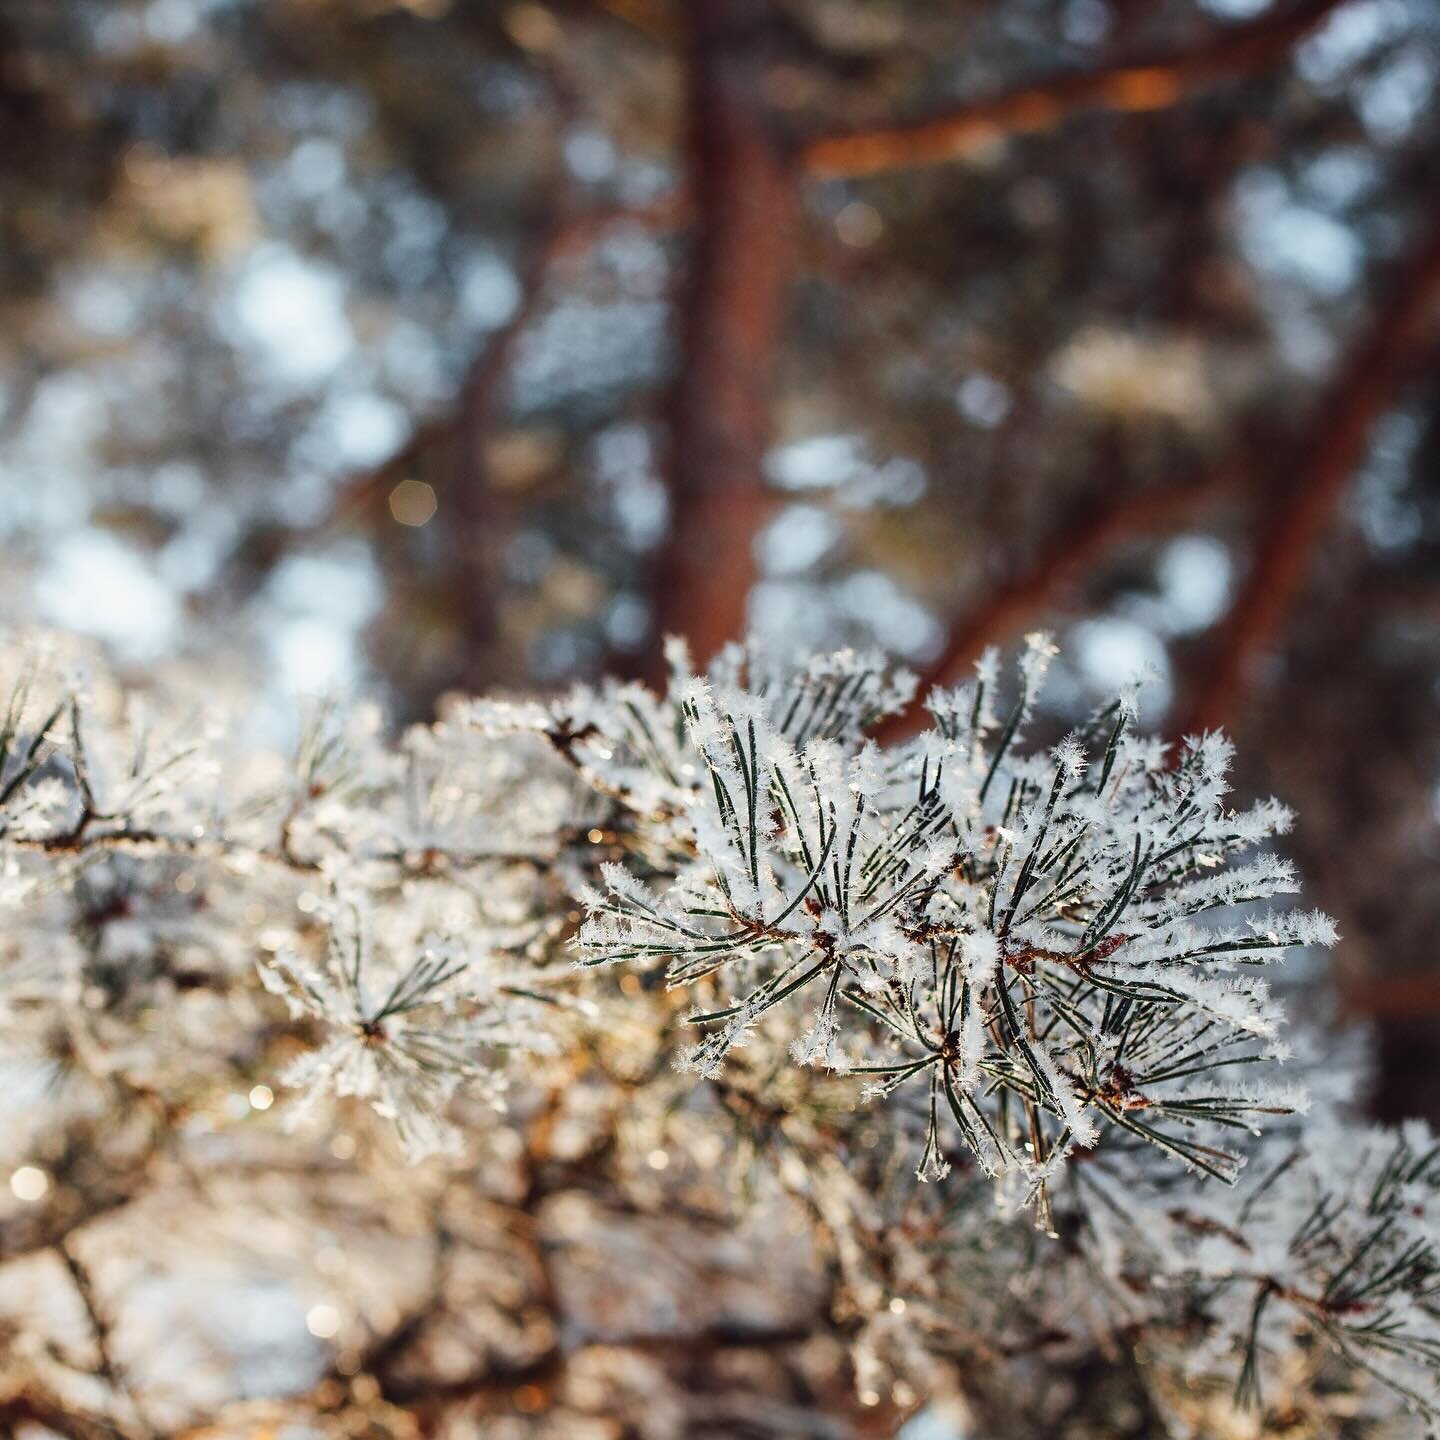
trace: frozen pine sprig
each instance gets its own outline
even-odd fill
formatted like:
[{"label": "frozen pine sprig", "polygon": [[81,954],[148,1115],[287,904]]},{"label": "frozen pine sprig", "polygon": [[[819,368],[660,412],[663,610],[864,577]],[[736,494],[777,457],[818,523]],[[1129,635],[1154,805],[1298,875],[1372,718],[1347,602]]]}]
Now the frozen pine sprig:
[{"label": "frozen pine sprig", "polygon": [[43,654],[27,643],[6,656],[4,667],[0,669],[0,773],[0,835],[32,840],[51,832],[63,820],[70,794],[63,780],[53,772],[52,758],[60,747],[66,720],[74,717],[74,699],[47,668]]},{"label": "frozen pine sprig", "polygon": [[1243,1404],[1262,1404],[1267,1384],[1301,1330],[1399,1394],[1431,1420],[1440,1420],[1440,1144],[1422,1122],[1409,1122],[1396,1131],[1345,1124],[1328,1114],[1307,1126],[1304,1137],[1268,1162],[1205,1230],[1204,1242],[1187,1245],[1180,1264],[1189,1268],[1213,1335],[1207,1353],[1238,1358],[1237,1399]]},{"label": "frozen pine sprig", "polygon": [[[1298,1128],[1268,1136],[1254,1148],[1246,1174],[1235,1188],[1187,1187],[1123,1156],[1078,1168],[1066,1204],[1074,1204],[1081,1245],[1106,1287],[1132,1309],[1139,1295],[1161,1387],[1175,1376],[1178,1394],[1204,1398],[1212,1425],[1227,1411],[1256,1414],[1296,1404],[1297,1376],[1319,1376],[1349,1412],[1377,1408],[1373,1393],[1388,1391],[1434,1423],[1440,1415],[1440,1144],[1421,1121],[1388,1130],[1366,1124],[1327,1106]],[[1357,1376],[1369,1380],[1370,1400],[1348,1395]]]},{"label": "frozen pine sprig", "polygon": [[909,840],[922,839],[925,850],[897,863],[874,802],[890,784],[881,755],[874,748],[823,737],[797,747],[771,720],[777,707],[745,691],[726,692],[694,678],[681,691],[680,708],[691,747],[690,767],[702,777],[687,800],[685,838],[697,862],[680,864],[669,892],[659,895],[616,867],[605,870],[606,894],[589,894],[590,918],[579,937],[590,960],[665,960],[673,984],[690,984],[723,974],[730,992],[728,1003],[694,1021],[717,1027],[690,1051],[687,1063],[708,1074],[760,1016],[797,993],[813,1003],[809,1031],[796,1041],[796,1056],[837,1066],[845,1063],[834,1047],[839,1000],[846,986],[867,989],[881,977],[866,957],[883,955],[902,942],[894,924],[904,902],[928,888],[953,860],[953,843],[935,831],[935,816],[917,811]]},{"label": "frozen pine sprig", "polygon": [[292,1017],[313,1020],[322,1036],[319,1046],[301,1055],[280,1076],[283,1083],[305,1092],[291,1119],[298,1123],[325,1094],[368,1100],[376,1112],[394,1122],[408,1158],[416,1162],[436,1153],[456,1153],[463,1144],[463,1133],[445,1117],[449,1101],[462,1084],[498,1106],[508,1083],[503,1064],[507,1052],[550,1053],[555,1047],[540,1018],[545,999],[535,992],[533,977],[489,972],[485,959],[458,937],[425,936],[406,951],[376,944],[374,918],[364,898],[342,892],[320,911],[328,932],[324,958],[316,964],[287,948],[260,964],[264,987],[286,999]]},{"label": "frozen pine sprig", "polygon": [[[711,667],[711,679],[721,688],[743,688],[763,700],[770,723],[794,746],[825,739],[853,744],[876,720],[903,710],[914,696],[917,680],[908,670],[891,668],[880,652],[845,650],[815,655],[799,663],[780,663],[755,644],[726,646]],[[688,674],[690,660],[684,646],[672,641],[670,656],[676,674]]]},{"label": "frozen pine sprig", "polygon": [[1034,635],[1021,659],[1016,694],[1003,704],[993,657],[982,660],[974,686],[931,699],[937,727],[901,748],[879,752],[857,726],[796,723],[809,704],[814,671],[753,686],[742,664],[671,687],[686,745],[669,766],[697,776],[672,827],[671,861],[640,873],[609,866],[578,940],[587,963],[664,964],[669,981],[705,994],[690,1021],[704,1032],[685,1062],[710,1077],[772,1010],[793,1015],[793,1060],[855,1074],[873,1099],[920,1087],[928,1116],[918,1161],[922,1178],[942,1178],[959,1148],[994,1177],[1015,1177],[1048,1224],[1045,1195],[1068,1155],[1129,1137],[1145,1140],[1187,1168],[1231,1183],[1241,1171],[1246,1138],[1268,1117],[1293,1111],[1304,1097],[1274,1079],[1282,1017],[1261,971],[1294,945],[1332,942],[1328,921],[1298,912],[1247,914],[1246,907],[1296,889],[1292,867],[1278,856],[1236,859],[1287,826],[1288,814],[1272,802],[1238,814],[1225,804],[1230,745],[1214,734],[1188,742],[1172,764],[1165,749],[1133,733],[1134,703],[1122,700],[1047,753],[1022,747],[1054,646]]},{"label": "frozen pine sprig", "polygon": [[915,679],[904,671],[892,673],[880,654],[847,650],[814,657],[796,667],[774,662],[758,645],[726,647],[716,659],[708,679],[695,674],[686,645],[672,638],[665,647],[670,676],[663,695],[637,683],[607,682],[597,690],[582,686],[547,704],[512,699],[472,702],[463,715],[473,727],[495,738],[527,733],[541,738],[592,785],[631,812],[659,821],[687,808],[703,778],[692,747],[687,711],[696,691],[710,684],[750,697],[765,728],[791,745],[827,740],[851,746],[869,724],[904,708],[914,691]]}]

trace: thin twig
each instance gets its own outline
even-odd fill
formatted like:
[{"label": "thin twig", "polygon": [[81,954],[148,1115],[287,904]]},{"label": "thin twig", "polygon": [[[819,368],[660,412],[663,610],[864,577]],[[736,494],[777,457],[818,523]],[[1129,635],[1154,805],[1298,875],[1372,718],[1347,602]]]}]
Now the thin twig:
[{"label": "thin twig", "polygon": [[89,1270],[81,1260],[66,1237],[59,1240],[54,1247],[65,1265],[86,1312],[99,1363],[99,1374],[114,1395],[121,1398],[130,1411],[134,1432],[145,1437],[152,1436],[153,1430],[138,1399],[130,1385],[123,1369],[115,1360],[111,1343],[111,1326],[100,1306]]}]

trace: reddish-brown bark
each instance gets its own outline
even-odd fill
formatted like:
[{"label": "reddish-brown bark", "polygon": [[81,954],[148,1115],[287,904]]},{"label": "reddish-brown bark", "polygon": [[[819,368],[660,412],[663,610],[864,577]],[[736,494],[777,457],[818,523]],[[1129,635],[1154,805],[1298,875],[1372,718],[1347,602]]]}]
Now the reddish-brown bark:
[{"label": "reddish-brown bark", "polygon": [[[695,228],[681,319],[681,360],[672,398],[669,471],[672,516],[669,542],[660,560],[655,601],[657,632],[684,633],[700,659],[744,632],[746,599],[755,576],[754,539],[768,507],[762,469],[771,431],[771,400],[776,354],[782,331],[798,206],[798,174],[770,114],[764,93],[768,34],[775,10],[769,0],[696,0],[688,7],[690,76],[689,193]],[[649,668],[658,669],[658,643]]]},{"label": "reddish-brown bark", "polygon": [[1286,9],[1222,29],[1206,44],[1085,71],[1067,71],[993,95],[954,105],[908,123],[815,136],[803,147],[802,158],[808,172],[819,177],[851,177],[944,163],[979,145],[1010,134],[1048,130],[1078,110],[1145,111],[1168,107],[1196,91],[1266,69],[1281,60],[1294,44],[1337,7],[1341,0],[1300,0]]}]

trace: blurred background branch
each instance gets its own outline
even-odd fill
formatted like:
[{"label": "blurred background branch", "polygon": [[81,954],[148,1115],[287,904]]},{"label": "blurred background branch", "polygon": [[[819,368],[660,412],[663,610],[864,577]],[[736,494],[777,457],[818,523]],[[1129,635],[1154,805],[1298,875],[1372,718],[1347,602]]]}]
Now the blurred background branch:
[{"label": "blurred background branch", "polygon": [[1045,131],[1083,110],[1146,112],[1177,104],[1204,88],[1237,80],[1275,65],[1342,0],[1300,0],[1262,13],[1257,19],[1224,27],[1202,42],[1088,70],[1068,70],[993,96],[961,103],[903,124],[834,132],[807,139],[801,151],[808,172],[822,178],[853,177],[944,163],[1008,134]]},{"label": "blurred background branch", "polygon": [[1199,680],[1182,734],[1231,725],[1238,701],[1252,693],[1256,672],[1267,652],[1283,641],[1283,632],[1301,595],[1318,547],[1365,455],[1374,429],[1434,343],[1437,302],[1440,298],[1440,224],[1433,224],[1391,280],[1368,329],[1356,340],[1330,390],[1320,398],[1311,432],[1298,448],[1291,481],[1276,481],[1251,557],[1249,573],[1210,642],[1212,660]]}]

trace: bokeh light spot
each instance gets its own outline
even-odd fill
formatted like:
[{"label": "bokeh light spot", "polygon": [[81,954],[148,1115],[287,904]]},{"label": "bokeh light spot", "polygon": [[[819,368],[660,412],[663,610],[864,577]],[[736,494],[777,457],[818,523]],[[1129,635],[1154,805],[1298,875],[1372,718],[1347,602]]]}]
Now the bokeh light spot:
[{"label": "bokeh light spot", "polygon": [[411,527],[422,527],[432,519],[439,507],[433,487],[427,483],[409,477],[399,483],[390,493],[389,504],[392,516],[397,523]]}]

